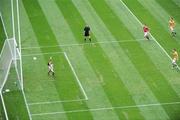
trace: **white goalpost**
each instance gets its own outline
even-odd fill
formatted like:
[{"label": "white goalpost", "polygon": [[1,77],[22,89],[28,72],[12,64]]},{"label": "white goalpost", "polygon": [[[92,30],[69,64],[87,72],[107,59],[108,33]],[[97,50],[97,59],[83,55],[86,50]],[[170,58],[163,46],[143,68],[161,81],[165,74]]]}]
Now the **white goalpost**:
[{"label": "white goalpost", "polygon": [[[10,91],[11,90],[10,86],[9,89],[6,85],[9,80],[8,81],[8,77],[11,73],[10,72],[11,68],[15,70],[15,73],[13,73],[17,78],[16,82],[15,83],[20,91],[22,91],[23,98],[24,98],[30,120],[32,119],[30,113],[29,109],[27,105],[27,101],[23,90],[23,80],[22,67],[21,48],[21,42],[20,27],[19,8],[19,0],[7,0],[8,4],[11,9],[8,14],[10,19],[7,20],[11,20],[7,22],[5,17],[7,17],[8,16],[4,15],[3,9],[1,9],[0,10],[0,18],[5,35],[6,38],[5,38],[3,46],[0,50],[0,96],[1,110],[3,110],[3,120],[8,120],[8,116],[5,103],[4,102],[3,94]],[[6,29],[8,28],[7,24],[11,25],[11,31],[10,29]],[[0,119],[2,117],[0,112]],[[16,18],[15,16],[16,14]],[[12,36],[11,34],[12,32]]]},{"label": "white goalpost", "polygon": [[[12,25],[13,37],[11,38],[7,38],[8,37],[6,28],[5,27],[4,21],[2,15],[2,13],[0,13],[0,18],[2,22],[4,30],[6,36],[6,41],[5,39],[4,44],[0,52],[0,92],[2,92],[2,89],[6,81],[9,71],[9,70],[12,62],[14,64],[17,74],[17,76],[19,80],[19,82],[21,89],[23,89],[23,85],[22,68],[21,51],[19,43],[17,45],[16,35],[15,37],[14,16],[14,12],[12,9]],[[20,40],[20,32],[19,28],[21,28],[18,26],[18,43]],[[13,5],[13,0],[11,0],[11,5],[13,10],[14,9],[12,3]],[[19,25],[19,17],[17,17],[18,19],[17,21]],[[17,12],[19,12],[18,7],[17,8]],[[18,6],[18,2],[17,0],[17,4]],[[18,14],[19,16],[19,13]]]}]

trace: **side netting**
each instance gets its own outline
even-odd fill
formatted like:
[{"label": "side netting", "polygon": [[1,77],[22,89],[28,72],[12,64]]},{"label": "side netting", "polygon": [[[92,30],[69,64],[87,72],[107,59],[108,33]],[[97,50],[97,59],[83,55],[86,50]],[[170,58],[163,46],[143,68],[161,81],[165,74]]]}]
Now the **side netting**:
[{"label": "side netting", "polygon": [[[14,56],[12,52],[13,51],[12,48],[14,48],[10,45],[9,41],[11,41],[7,39],[4,44],[0,55],[0,95],[1,101],[0,99],[1,103],[0,104],[2,105],[1,112],[2,114],[1,115],[2,119],[8,120],[8,118],[7,111],[5,106],[4,101],[2,94],[3,92],[3,88],[7,80],[8,76],[11,66],[13,60],[13,56]],[[9,90],[4,90],[7,91]]]},{"label": "side netting", "polygon": [[[0,96],[1,100],[0,101],[2,106],[1,111],[0,118],[8,120],[8,116],[5,104],[4,103],[3,95],[1,94],[7,93],[14,90],[20,89],[22,88],[21,81],[21,74],[20,69],[21,71],[20,62],[20,55],[19,51],[17,47],[16,41],[13,37],[12,39],[6,39],[0,55]],[[8,77],[9,77],[12,76],[11,79],[11,81],[8,81]]]},{"label": "side netting", "polygon": [[2,92],[2,90],[8,76],[8,75],[10,68],[13,58],[11,47],[9,44],[9,40],[5,40],[5,42],[0,55],[0,92]]}]

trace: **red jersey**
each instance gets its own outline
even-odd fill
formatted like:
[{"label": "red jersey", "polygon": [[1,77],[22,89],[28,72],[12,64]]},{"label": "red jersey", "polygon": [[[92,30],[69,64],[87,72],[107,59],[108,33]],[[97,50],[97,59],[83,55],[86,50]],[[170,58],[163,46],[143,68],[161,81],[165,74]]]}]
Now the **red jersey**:
[{"label": "red jersey", "polygon": [[144,26],[143,29],[144,32],[148,32],[149,30],[150,29],[146,26]]}]

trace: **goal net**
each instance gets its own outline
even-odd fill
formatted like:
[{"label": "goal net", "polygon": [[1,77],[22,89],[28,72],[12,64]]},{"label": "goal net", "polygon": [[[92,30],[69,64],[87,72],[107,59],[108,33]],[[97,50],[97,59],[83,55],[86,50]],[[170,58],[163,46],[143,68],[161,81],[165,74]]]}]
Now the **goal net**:
[{"label": "goal net", "polygon": [[[20,115],[21,109],[17,109],[18,113],[13,113],[16,112],[16,104],[20,102],[15,99],[18,98],[22,97],[23,86],[22,68],[21,51],[21,42],[20,32],[19,11],[19,6],[21,2],[18,0],[0,0],[0,22],[1,22],[0,26],[0,30],[4,30],[1,32],[5,35],[2,36],[6,38],[1,38],[0,34],[0,120],[17,119],[21,119]],[[1,44],[1,43],[4,39],[5,41]],[[24,100],[22,99],[21,98],[21,102]],[[13,101],[15,104],[12,105]],[[22,107],[24,103],[22,103]],[[2,46],[3,43],[3,48]]]},{"label": "goal net", "polygon": [[22,89],[23,86],[21,85],[22,83],[21,78],[20,60],[20,56],[19,49],[17,47],[16,40],[14,39],[6,39],[0,55],[0,96],[1,100],[0,100],[2,107],[3,108],[0,108],[2,112],[1,111],[0,117],[5,117],[6,119],[7,120],[8,118],[6,107],[4,103],[3,96],[5,94],[11,91],[17,90],[18,89]]},{"label": "goal net", "polygon": [[[9,74],[9,72],[12,67],[15,69],[17,78],[18,78],[18,82],[19,88],[23,88],[22,67],[22,63],[20,54],[21,50],[20,43],[20,35],[17,33],[20,33],[20,27],[18,26],[19,22],[19,17],[16,16],[19,16],[19,6],[18,8],[19,3],[18,0],[0,0],[0,19],[2,23],[2,25],[0,29],[5,30],[2,32],[4,32],[6,39],[3,46],[0,50],[0,92],[2,92],[2,90],[5,84]],[[1,42],[2,40],[2,39],[0,40]]]}]

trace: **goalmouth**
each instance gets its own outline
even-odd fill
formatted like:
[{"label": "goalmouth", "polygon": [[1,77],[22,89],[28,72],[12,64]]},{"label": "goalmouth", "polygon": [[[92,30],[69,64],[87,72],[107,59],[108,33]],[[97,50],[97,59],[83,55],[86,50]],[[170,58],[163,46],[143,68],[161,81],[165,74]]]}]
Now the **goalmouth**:
[{"label": "goalmouth", "polygon": [[[29,108],[28,108],[26,99],[24,91],[23,80],[22,68],[21,49],[21,42],[20,27],[19,8],[19,0],[1,0],[0,3],[0,18],[2,26],[1,26],[3,30],[5,36],[3,46],[1,46],[0,53],[0,119],[5,120],[9,120],[11,116],[8,116],[8,102],[6,104],[7,97],[8,95],[12,97],[14,93],[12,92],[16,92],[16,94],[21,94],[22,98],[21,102],[25,102],[22,104],[25,104],[24,108],[25,108],[27,113],[30,120],[32,119],[29,112]],[[16,104],[12,107],[17,108]],[[19,119],[21,118],[17,118],[15,119]],[[15,99],[19,98],[17,97],[18,98],[13,98]],[[12,105],[11,107],[9,109],[11,109]]]}]

